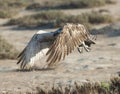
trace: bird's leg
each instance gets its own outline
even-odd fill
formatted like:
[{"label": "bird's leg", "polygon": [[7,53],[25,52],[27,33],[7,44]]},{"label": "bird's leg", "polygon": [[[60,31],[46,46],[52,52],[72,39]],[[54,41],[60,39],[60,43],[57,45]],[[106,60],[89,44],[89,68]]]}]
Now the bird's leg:
[{"label": "bird's leg", "polygon": [[77,47],[77,49],[79,53],[83,53],[83,46],[79,45],[81,46]]},{"label": "bird's leg", "polygon": [[86,42],[82,42],[81,46],[80,44],[79,47],[77,47],[79,53],[83,53],[83,46],[84,48],[88,53],[90,50],[91,50],[89,46],[84,43]]},{"label": "bird's leg", "polygon": [[85,50],[88,52],[91,50],[89,46],[84,43],[86,42],[82,42],[82,44]]}]

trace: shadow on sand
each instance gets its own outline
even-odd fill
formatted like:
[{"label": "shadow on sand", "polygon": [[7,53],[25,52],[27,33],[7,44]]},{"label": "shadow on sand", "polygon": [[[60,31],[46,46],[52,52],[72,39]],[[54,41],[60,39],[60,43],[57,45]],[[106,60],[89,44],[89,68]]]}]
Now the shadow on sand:
[{"label": "shadow on sand", "polygon": [[40,71],[47,71],[54,70],[54,68],[40,68],[28,69],[22,69],[14,68],[10,67],[12,68],[8,67],[0,67],[0,72],[4,72],[2,73],[7,72],[27,72]]}]

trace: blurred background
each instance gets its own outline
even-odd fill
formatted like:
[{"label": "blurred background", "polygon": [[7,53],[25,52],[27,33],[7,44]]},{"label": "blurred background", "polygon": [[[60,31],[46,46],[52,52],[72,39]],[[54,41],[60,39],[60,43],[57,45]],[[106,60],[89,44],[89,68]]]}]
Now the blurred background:
[{"label": "blurred background", "polygon": [[[67,84],[72,83],[73,80],[88,81],[87,79],[94,81],[105,81],[110,79],[111,75],[120,75],[120,67],[119,69],[120,63],[120,0],[0,0],[0,77],[0,84],[1,82],[0,89],[3,90],[7,90],[11,89],[12,93],[13,94],[13,89],[23,91],[23,92],[36,86],[41,86],[45,83],[49,83],[55,82],[58,84],[66,82]],[[77,53],[77,51],[73,52],[72,54],[68,56],[65,61],[56,67],[56,69],[51,71],[50,70],[46,71],[26,72],[15,72],[20,67],[16,65],[17,59],[17,55],[22,51],[29,41],[34,34],[39,30],[54,31],[62,26],[63,26],[67,23],[79,23],[85,25],[89,31],[93,34],[97,35],[96,45],[93,45],[92,49],[89,53],[85,52],[82,54]]]},{"label": "blurred background", "polygon": [[[23,31],[34,31],[42,29],[48,29],[48,31],[52,30],[53,29],[58,28],[62,26],[66,23],[70,22],[75,23],[79,23],[83,24],[90,30],[92,30],[94,28],[100,28],[104,26],[114,22],[120,20],[118,13],[120,12],[119,5],[120,1],[118,0],[58,0],[60,1],[52,0],[0,0],[0,47],[0,59],[11,58],[15,58],[17,53],[17,50],[21,51],[28,40],[34,33],[35,32],[31,32],[27,33]],[[12,45],[16,46],[15,49],[14,49]],[[12,31],[17,31],[20,33],[14,32],[14,33]],[[6,39],[9,42],[9,43],[6,43]],[[7,31],[11,31],[11,32],[7,32]],[[21,30],[21,34],[20,32]]]}]

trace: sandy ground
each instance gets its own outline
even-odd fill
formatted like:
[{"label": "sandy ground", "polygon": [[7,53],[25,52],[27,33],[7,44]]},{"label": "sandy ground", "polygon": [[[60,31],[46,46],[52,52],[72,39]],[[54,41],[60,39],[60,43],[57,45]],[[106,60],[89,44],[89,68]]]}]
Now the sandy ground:
[{"label": "sandy ground", "polygon": [[[66,58],[66,59],[56,66],[56,68],[51,70],[39,70],[27,72],[19,71],[16,70],[20,67],[16,64],[17,60],[0,60],[0,94],[2,93],[9,92],[15,93],[15,94],[19,92],[34,91],[37,86],[42,87],[49,87],[54,83],[58,85],[71,84],[75,81],[84,82],[91,80],[89,81],[109,81],[112,76],[120,74],[120,42],[119,44],[120,38],[120,22],[115,23],[107,26],[100,29],[96,29],[93,33],[97,34],[97,36],[96,45],[92,45],[92,49],[89,53],[84,51],[84,53],[80,54],[76,50]],[[20,51],[23,49],[30,39],[37,31],[38,30],[31,30],[19,29],[13,26],[14,27],[0,27],[0,35],[4,36],[5,39],[12,44]],[[111,9],[110,10],[109,6],[105,6],[105,8],[109,9],[112,15],[113,14],[118,13],[117,18],[120,14],[118,6],[120,5],[120,0],[116,0],[118,1],[117,5],[110,5]],[[52,31],[55,29],[48,29],[50,30],[45,29],[48,31]],[[76,10],[73,10],[73,14],[75,12],[76,14]],[[0,21],[6,22],[6,20],[2,20]],[[69,11],[69,10],[67,12],[71,13]]]},{"label": "sandy ground", "polygon": [[[51,70],[40,70],[28,72],[19,72],[16,70],[20,67],[16,65],[16,60],[0,60],[0,80],[1,84],[0,86],[1,92],[4,91],[8,91],[8,90],[12,92],[14,91],[17,92],[21,91],[32,90],[36,87],[39,86],[43,86],[49,83],[64,84],[71,84],[75,81],[78,81],[83,82],[88,80],[95,81],[109,81],[109,80],[111,77],[120,73],[120,57],[120,43],[119,45],[120,37],[120,21],[119,23],[113,24],[102,29],[96,30],[94,31],[98,33],[96,43],[97,44],[92,46],[92,50],[89,52],[84,52],[83,54],[79,54],[76,50],[65,59],[65,61],[63,61],[58,65],[57,65],[55,69]],[[17,48],[21,49],[25,46],[27,42],[35,32],[27,32],[29,31],[21,32],[11,32],[9,27],[7,32],[7,28],[3,33],[1,30],[1,35],[2,35],[8,39],[8,41],[14,44]],[[16,38],[13,37],[16,36]],[[10,35],[10,39],[9,37]]]}]

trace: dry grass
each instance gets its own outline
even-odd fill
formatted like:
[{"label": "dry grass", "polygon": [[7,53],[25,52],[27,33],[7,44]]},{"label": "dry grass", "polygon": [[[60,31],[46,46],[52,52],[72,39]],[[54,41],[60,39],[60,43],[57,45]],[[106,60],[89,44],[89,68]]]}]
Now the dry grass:
[{"label": "dry grass", "polygon": [[79,83],[75,82],[74,85],[70,85],[64,86],[59,85],[57,86],[53,85],[53,87],[50,87],[43,89],[39,87],[36,88],[36,92],[27,92],[27,94],[120,94],[120,77],[116,77],[112,78],[110,82],[99,82],[101,83],[95,82],[96,83],[89,82],[83,83],[81,86]]},{"label": "dry grass", "polygon": [[89,23],[94,24],[106,23],[110,23],[113,22],[113,19],[111,15],[107,14],[103,14],[100,12],[93,11],[90,13],[85,13],[84,16],[86,16],[88,20]]},{"label": "dry grass", "polygon": [[0,0],[0,18],[8,18],[12,17],[17,14],[20,10],[25,8],[30,10],[33,9],[35,10],[40,9],[67,9],[80,8],[95,7],[102,6],[106,4],[110,4],[115,2],[114,1],[108,0],[90,0],[92,1],[88,0],[68,0],[70,1],[66,0],[59,0],[61,1],[51,0],[50,1],[48,0],[49,1],[40,2],[36,0]]},{"label": "dry grass", "polygon": [[0,36],[0,59],[15,59],[18,54],[18,51],[13,47],[14,46],[10,44],[4,39]]},{"label": "dry grass", "polygon": [[16,10],[7,9],[5,10],[0,10],[0,18],[10,18],[17,14],[19,12]]},{"label": "dry grass", "polygon": [[8,18],[12,17],[17,14],[20,10],[29,4],[30,4],[28,0],[27,1],[21,0],[0,0],[0,18]]},{"label": "dry grass", "polygon": [[56,20],[60,18],[65,16],[62,12],[52,11],[46,11],[48,12],[44,11],[33,15],[23,16],[25,17],[15,19],[11,19],[7,24],[8,25],[17,25],[21,27],[29,27],[27,28],[34,27],[32,28],[36,27],[39,27],[51,25],[55,22],[56,22]]},{"label": "dry grass", "polygon": [[111,4],[116,3],[114,1],[110,0],[61,0],[59,1],[47,1],[43,3],[39,2],[34,3],[30,5],[25,9],[27,9],[31,10],[32,9],[36,10],[43,9],[66,9],[81,8],[95,7],[104,6],[106,4]]},{"label": "dry grass", "polygon": [[111,17],[109,14],[103,14],[99,12],[92,11],[91,13],[84,13],[80,15],[75,16],[73,15],[67,15],[62,12],[58,11],[44,11],[39,13],[31,15],[30,15],[15,19],[11,19],[6,25],[17,25],[21,27],[25,27],[29,28],[40,27],[44,26],[52,28],[63,26],[65,24],[69,22],[70,23],[80,23],[86,25],[89,29],[91,26],[91,24],[94,24],[109,23],[113,21],[112,15]]}]

